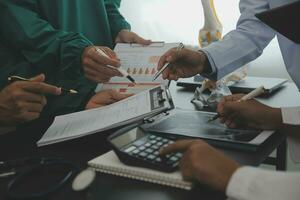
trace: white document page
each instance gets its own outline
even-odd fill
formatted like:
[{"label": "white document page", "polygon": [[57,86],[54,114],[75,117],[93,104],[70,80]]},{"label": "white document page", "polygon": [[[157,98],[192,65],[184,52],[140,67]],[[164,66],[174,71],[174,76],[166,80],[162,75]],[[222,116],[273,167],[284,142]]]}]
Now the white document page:
[{"label": "white document page", "polygon": [[56,117],[52,125],[48,129],[41,139],[37,143],[38,146],[41,146],[76,138],[86,135],[105,130],[130,123],[135,121],[139,119],[142,119],[152,114],[158,113],[170,106],[169,105],[169,101],[165,101],[165,106],[152,110],[151,105],[150,94],[149,90],[147,90],[123,100],[107,106],[99,108],[88,110],[60,116]]},{"label": "white document page", "polygon": [[99,84],[96,91],[107,89],[115,89],[120,92],[127,93],[133,93],[135,94],[142,91],[161,84],[167,86],[168,82],[167,80],[163,80],[162,76],[158,77],[155,81],[151,80],[157,71],[157,65],[159,60],[162,55],[170,49],[174,47],[178,47],[179,43],[168,43],[160,42],[158,43],[154,43],[147,46],[143,46],[138,44],[132,44],[118,43],[114,50],[120,60],[122,69],[124,69],[129,75],[133,77],[138,84],[134,85],[125,77],[115,77],[111,78],[110,82],[103,84]]}]

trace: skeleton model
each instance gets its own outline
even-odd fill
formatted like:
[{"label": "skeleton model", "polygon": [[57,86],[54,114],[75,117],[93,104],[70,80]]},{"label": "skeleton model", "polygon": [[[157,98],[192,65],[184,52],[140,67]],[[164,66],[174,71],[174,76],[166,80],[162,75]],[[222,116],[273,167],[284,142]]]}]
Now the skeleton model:
[{"label": "skeleton model", "polygon": [[207,46],[213,42],[221,40],[223,27],[216,13],[213,0],[201,0],[203,7],[204,17],[205,21],[204,26],[199,32],[199,43],[200,47],[204,47]]}]

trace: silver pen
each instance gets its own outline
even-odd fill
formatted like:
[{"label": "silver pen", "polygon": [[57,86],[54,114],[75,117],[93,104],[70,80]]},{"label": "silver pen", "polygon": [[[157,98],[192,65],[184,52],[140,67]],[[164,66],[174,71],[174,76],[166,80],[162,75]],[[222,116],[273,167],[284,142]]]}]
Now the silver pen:
[{"label": "silver pen", "polygon": [[[153,81],[154,81],[161,75],[164,70],[168,67],[169,63],[166,63],[154,76],[152,80]],[[182,44],[181,42],[177,48],[176,52],[179,53],[179,51],[183,48],[184,48],[183,42]]]},{"label": "silver pen", "polygon": [[[136,84],[136,82],[124,69],[115,67],[109,65],[105,65],[109,68],[116,70],[125,77],[133,83]],[[95,46],[95,50],[101,55],[107,58],[111,58],[109,56],[100,49],[96,47]]]}]

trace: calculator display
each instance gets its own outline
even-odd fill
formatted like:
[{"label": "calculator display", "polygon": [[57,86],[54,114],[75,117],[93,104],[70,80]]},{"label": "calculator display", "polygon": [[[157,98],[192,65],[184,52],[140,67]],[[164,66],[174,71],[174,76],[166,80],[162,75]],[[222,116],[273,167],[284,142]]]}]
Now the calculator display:
[{"label": "calculator display", "polygon": [[126,145],[145,136],[145,133],[139,128],[134,128],[126,133],[119,136],[111,140],[111,141],[117,148],[121,148]]}]

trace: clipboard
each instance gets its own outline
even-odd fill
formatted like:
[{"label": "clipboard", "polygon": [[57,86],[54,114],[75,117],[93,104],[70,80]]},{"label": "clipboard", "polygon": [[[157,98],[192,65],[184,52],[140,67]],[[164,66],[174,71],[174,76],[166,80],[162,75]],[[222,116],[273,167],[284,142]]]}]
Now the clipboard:
[{"label": "clipboard", "polygon": [[295,1],[297,2],[292,3],[279,7],[262,12],[255,15],[256,17],[276,31],[294,42],[298,44],[300,44],[300,28],[299,24],[300,12],[300,1]]},{"label": "clipboard", "polygon": [[[150,43],[152,44],[146,45],[148,47],[155,47],[153,48],[157,47],[160,48],[165,46],[165,42],[163,41],[153,41],[155,42]],[[146,46],[144,45],[143,45],[136,43],[130,43],[130,47],[135,48],[144,47]]]},{"label": "clipboard", "polygon": [[42,137],[37,143],[38,146],[43,146],[74,139],[101,132],[107,130],[124,126],[130,124],[142,121],[147,121],[148,119],[167,112],[168,111],[174,109],[173,101],[168,88],[162,85],[160,85],[140,93],[136,95],[132,96],[110,105],[94,109],[82,111],[55,117],[54,121]]}]

